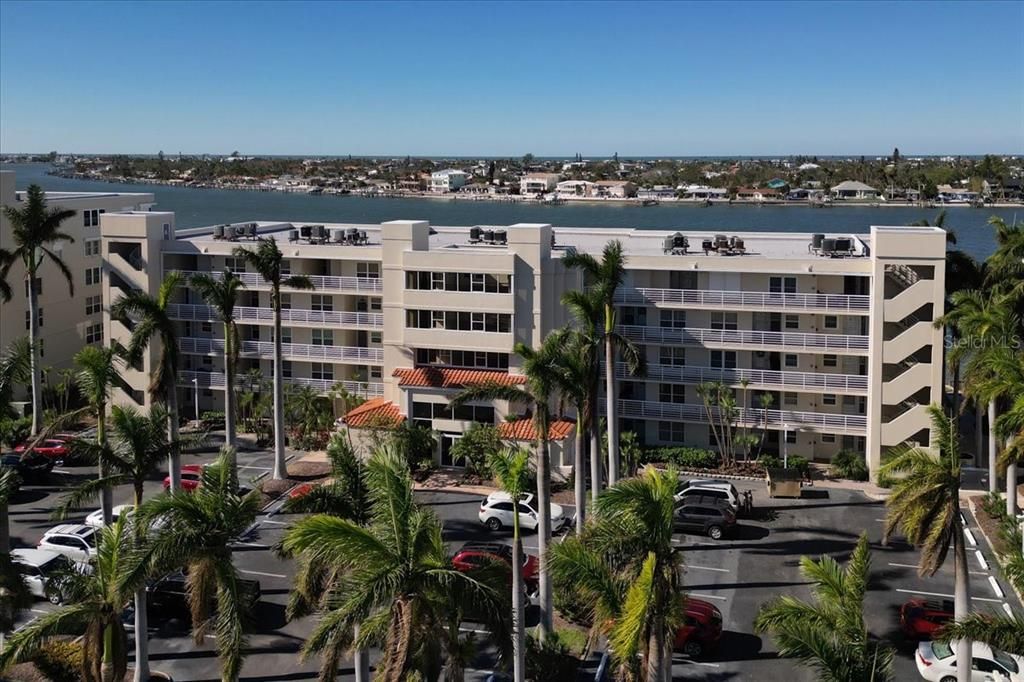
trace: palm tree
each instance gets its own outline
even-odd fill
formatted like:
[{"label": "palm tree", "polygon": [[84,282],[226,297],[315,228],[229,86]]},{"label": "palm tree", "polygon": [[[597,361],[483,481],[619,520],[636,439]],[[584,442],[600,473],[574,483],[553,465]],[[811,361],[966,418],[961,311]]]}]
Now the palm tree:
[{"label": "palm tree", "polygon": [[181,485],[181,473],[178,425],[179,420],[176,382],[178,371],[179,357],[177,327],[169,312],[175,290],[185,282],[185,276],[179,272],[174,271],[166,275],[155,297],[140,290],[134,290],[121,296],[111,307],[110,316],[127,325],[133,324],[126,359],[132,364],[139,362],[145,349],[156,338],[160,344],[159,358],[152,372],[149,391],[154,398],[163,400],[167,410],[169,450],[169,470],[171,490],[178,490]]},{"label": "palm tree", "polygon": [[[602,477],[601,450],[599,442],[598,406],[599,402],[601,332],[603,325],[603,304],[594,292],[571,290],[563,295],[562,302],[573,314],[576,320],[576,325],[573,331],[575,341],[570,345],[580,354],[576,364],[589,364],[590,373],[586,380],[581,382],[574,390],[584,389],[586,394],[585,410],[582,415],[577,411],[577,428],[582,421],[590,434],[591,501],[595,506],[600,492]],[[582,517],[586,511],[578,506],[578,514]]]},{"label": "palm tree", "polygon": [[801,574],[813,584],[814,602],[809,603],[788,595],[779,597],[761,607],[755,621],[755,631],[770,632],[778,643],[780,655],[793,658],[814,669],[819,680],[831,682],[881,682],[892,679],[893,649],[870,639],[864,621],[864,599],[870,579],[870,548],[866,533],[862,534],[845,569],[831,556],[822,556],[817,561],[805,556],[801,558]]},{"label": "palm tree", "polygon": [[203,468],[199,487],[190,492],[178,488],[145,502],[135,514],[141,527],[150,527],[150,540],[144,548],[144,559],[135,573],[143,575],[160,575],[184,568],[186,575],[186,593],[192,617],[192,635],[197,646],[202,643],[206,634],[212,630],[216,633],[216,644],[221,663],[221,678],[226,682],[238,680],[246,642],[244,626],[251,605],[239,582],[238,573],[232,562],[231,544],[251,526],[260,507],[259,492],[240,493],[233,449],[225,446],[216,462]]},{"label": "palm tree", "polygon": [[583,252],[568,253],[562,261],[567,268],[579,268],[592,283],[595,294],[602,303],[604,310],[603,323],[607,434],[609,465],[609,485],[614,485],[619,477],[619,447],[615,369],[615,355],[617,350],[624,356],[632,374],[641,373],[644,361],[635,344],[615,331],[615,300],[616,292],[625,280],[625,265],[626,259],[622,243],[616,239],[605,244],[600,262],[593,256]]},{"label": "palm tree", "polygon": [[995,228],[997,248],[995,252],[987,261],[987,271],[986,278],[992,286],[1002,286],[1012,289],[1024,289],[1024,223],[1016,222],[1011,225],[1007,225],[1004,219],[994,216],[987,221]]},{"label": "palm tree", "polygon": [[0,556],[10,556],[10,535],[9,504],[11,496],[17,491],[20,485],[20,478],[17,472],[13,469],[5,467],[0,467]]},{"label": "palm tree", "polygon": [[[586,470],[584,466],[584,442],[593,418],[591,385],[596,377],[594,363],[596,359],[595,346],[589,342],[589,337],[574,330],[570,334],[564,353],[556,359],[558,373],[557,378],[559,390],[571,403],[576,413],[575,448],[574,455],[574,500],[576,508],[576,533],[582,533],[585,524],[586,506]],[[595,481],[594,490],[598,489]]]},{"label": "palm tree", "polygon": [[139,579],[130,580],[134,542],[125,518],[121,517],[116,523],[101,529],[97,546],[97,555],[91,572],[70,572],[60,586],[66,599],[58,610],[42,615],[12,635],[0,655],[0,672],[18,663],[30,660],[39,649],[52,638],[67,636],[81,636],[83,656],[81,679],[85,682],[105,682],[123,679],[127,668],[127,638],[122,619],[123,612]]},{"label": "palm tree", "polygon": [[[551,415],[550,405],[557,392],[559,381],[559,373],[556,363],[564,352],[565,334],[548,335],[538,351],[522,343],[515,344],[515,351],[522,359],[522,372],[527,377],[524,387],[491,383],[467,386],[449,402],[453,409],[473,400],[486,401],[502,400],[527,407],[533,411],[532,422],[536,439],[536,467],[538,506],[538,549],[541,557],[546,556],[551,536],[550,506],[551,502],[549,438]],[[542,560],[539,573],[540,619],[542,637],[553,632],[553,611],[551,587],[547,567]]]},{"label": "palm tree", "polygon": [[[922,549],[918,570],[921,576],[934,575],[943,564],[952,544],[953,550],[955,581],[954,599],[956,620],[962,620],[970,611],[970,596],[965,543],[959,503],[961,461],[956,421],[945,414],[940,406],[933,404],[928,409],[931,418],[933,438],[932,448],[923,448],[911,442],[893,449],[891,459],[881,467],[881,472],[896,479],[886,503],[888,508],[883,534],[883,543],[899,529],[910,543]],[[970,682],[971,643],[969,639],[959,640],[957,652],[957,674],[959,682]]]},{"label": "palm tree", "polygon": [[19,337],[11,342],[0,357],[0,416],[5,416],[13,413],[11,402],[14,396],[15,387],[29,382],[31,377],[31,345],[28,337]]},{"label": "palm tree", "polygon": [[572,536],[551,548],[548,561],[559,589],[575,594],[592,621],[596,633],[607,636],[613,660],[628,673],[638,678],[638,660],[644,659],[647,682],[661,682],[670,679],[670,650],[676,630],[681,623],[685,598],[682,594],[682,551],[673,544],[674,495],[678,479],[675,470],[660,471],[649,467],[640,477],[623,480],[606,490],[599,499],[595,514],[582,536]]},{"label": "palm tree", "polygon": [[[108,468],[103,448],[106,444],[107,406],[113,387],[124,384],[118,365],[122,364],[123,349],[116,341],[110,347],[86,346],[75,355],[74,361],[78,368],[76,382],[88,405],[88,409],[97,420],[96,443],[100,448],[98,454],[98,474],[100,481],[108,476]],[[112,488],[108,485],[103,488],[101,496],[101,507],[104,525],[109,525],[112,521]]]},{"label": "palm tree", "polygon": [[224,340],[225,388],[225,441],[228,446],[235,446],[237,409],[234,389],[236,368],[238,363],[239,345],[238,330],[234,313],[239,291],[245,286],[241,279],[226,267],[221,277],[217,277],[204,273],[191,276],[190,284],[196,288],[216,314],[223,325]]},{"label": "palm tree", "polygon": [[1017,655],[1024,655],[1024,619],[1019,615],[1010,616],[995,614],[972,613],[963,619],[948,623],[940,633],[941,639],[965,639],[984,642],[995,648]]},{"label": "palm tree", "polygon": [[[522,549],[518,514],[513,514],[512,609],[514,682],[525,682],[525,642],[523,601],[524,593],[522,581]],[[526,450],[509,448],[492,454],[489,464],[495,479],[506,493],[514,500],[518,500],[529,487],[529,454]]]},{"label": "palm tree", "polygon": [[38,368],[39,359],[38,298],[41,282],[39,275],[40,268],[48,256],[67,281],[70,294],[75,295],[72,272],[53,248],[61,242],[75,242],[71,236],[61,231],[61,223],[77,214],[73,209],[48,208],[43,189],[34,183],[27,190],[24,207],[3,206],[3,213],[10,224],[12,240],[15,248],[0,255],[0,281],[5,283],[0,289],[0,297],[5,302],[10,301],[12,292],[7,281],[12,265],[20,259],[24,265],[28,300],[32,402],[33,410],[31,435],[38,435],[42,417],[42,392]]},{"label": "palm tree", "polygon": [[284,438],[284,412],[281,327],[281,287],[311,291],[314,287],[309,277],[302,275],[292,275],[285,277],[282,271],[283,255],[273,239],[261,238],[255,250],[239,247],[232,252],[235,257],[244,259],[271,287],[271,304],[274,315],[274,369],[273,384],[274,450],[275,456],[273,472],[273,479],[287,479],[287,471]]},{"label": "palm tree", "polygon": [[288,530],[282,543],[282,551],[302,557],[305,566],[332,566],[339,576],[328,583],[330,595],[323,598],[324,612],[304,647],[303,654],[323,652],[320,680],[334,680],[341,654],[349,647],[364,648],[373,643],[381,644],[382,656],[374,678],[380,682],[399,682],[416,668],[416,658],[435,643],[455,604],[468,597],[474,599],[481,609],[497,613],[502,606],[498,588],[453,568],[441,536],[441,524],[432,512],[418,506],[413,497],[412,482],[405,456],[393,448],[382,448],[373,455],[367,465],[371,503],[370,522],[364,526],[345,518],[320,513],[301,520]]}]

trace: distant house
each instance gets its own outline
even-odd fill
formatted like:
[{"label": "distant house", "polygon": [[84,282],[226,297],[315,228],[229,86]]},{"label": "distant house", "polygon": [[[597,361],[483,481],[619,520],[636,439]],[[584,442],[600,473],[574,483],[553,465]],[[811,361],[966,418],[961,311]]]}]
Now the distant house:
[{"label": "distant house", "polygon": [[982,182],[982,193],[985,198],[994,201],[1020,201],[1024,196],[1024,181],[1016,178],[1012,178],[1001,181],[996,179],[987,179]]},{"label": "distant house", "polygon": [[607,198],[618,198],[620,199],[635,196],[637,191],[636,187],[632,182],[618,180],[612,181],[598,181],[594,183],[593,196]]},{"label": "distant house", "polygon": [[582,197],[590,196],[593,187],[595,183],[588,181],[578,180],[559,181],[556,186],[556,190],[559,196],[573,197],[571,196]]},{"label": "distant house", "polygon": [[467,183],[470,177],[466,172],[456,169],[445,169],[431,173],[430,188],[432,192],[451,192],[456,191]]},{"label": "distant house", "polygon": [[840,199],[875,200],[880,199],[880,194],[878,190],[864,183],[857,181],[848,180],[840,183],[830,189],[833,198]]},{"label": "distant house", "polygon": [[676,189],[668,185],[655,185],[655,187],[639,189],[636,194],[637,198],[645,200],[651,199],[655,200],[670,199],[676,197]]},{"label": "distant house", "polygon": [[798,168],[799,171],[809,171],[816,170],[820,169],[820,165],[813,163],[808,162],[808,163],[801,164]]},{"label": "distant house", "polygon": [[724,188],[714,188],[703,185],[691,185],[687,186],[680,186],[679,190],[682,194],[683,200],[697,200],[724,199],[728,199],[728,190]]},{"label": "distant house", "polygon": [[773,201],[781,198],[780,193],[774,189],[760,188],[741,188],[737,190],[736,199],[743,201]]},{"label": "distant house", "polygon": [[947,184],[937,186],[938,195],[937,198],[939,202],[946,203],[974,203],[980,199],[980,194],[965,187],[955,187]]},{"label": "distant house", "polygon": [[520,194],[527,195],[544,194],[555,190],[558,184],[561,175],[554,173],[530,173],[520,178]]}]

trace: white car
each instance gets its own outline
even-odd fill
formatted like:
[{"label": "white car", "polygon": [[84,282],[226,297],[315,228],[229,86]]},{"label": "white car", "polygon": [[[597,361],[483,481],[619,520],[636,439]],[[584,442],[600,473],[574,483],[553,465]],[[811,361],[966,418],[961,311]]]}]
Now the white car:
[{"label": "white car", "polygon": [[740,502],[739,493],[733,484],[726,480],[699,479],[680,481],[680,487],[674,497],[677,502],[681,501],[685,496],[696,495],[716,498],[728,503],[735,513],[739,508]]},{"label": "white car", "polygon": [[[490,494],[481,504],[479,512],[479,521],[493,531],[513,527],[513,505],[511,496],[504,492],[496,492]],[[533,494],[525,494],[519,499],[518,510],[520,527],[529,530],[536,530],[539,525],[538,507]],[[550,507],[551,527],[553,532],[558,531],[570,521],[565,516],[563,508],[559,505],[552,503]]]},{"label": "white car", "polygon": [[[98,529],[104,527],[102,508],[88,515],[83,523],[86,525]],[[116,523],[121,514],[129,514],[134,510],[134,505],[124,504],[116,505],[112,510],[112,523]]]},{"label": "white car", "polygon": [[37,545],[38,549],[56,552],[75,562],[85,564],[91,561],[97,555],[97,529],[83,524],[61,524],[47,531]]},{"label": "white car", "polygon": [[[1022,671],[1024,667],[1024,658],[1001,651],[981,642],[972,642],[972,682],[1024,682]],[[915,657],[915,661],[922,678],[931,682],[956,682],[956,640],[948,642],[926,641],[919,644]]]},{"label": "white car", "polygon": [[60,589],[60,576],[74,569],[71,563],[64,555],[52,551],[37,549],[15,549],[10,552],[13,563],[17,564],[30,591],[34,596],[45,599],[54,604],[60,604],[63,600],[63,595]]}]

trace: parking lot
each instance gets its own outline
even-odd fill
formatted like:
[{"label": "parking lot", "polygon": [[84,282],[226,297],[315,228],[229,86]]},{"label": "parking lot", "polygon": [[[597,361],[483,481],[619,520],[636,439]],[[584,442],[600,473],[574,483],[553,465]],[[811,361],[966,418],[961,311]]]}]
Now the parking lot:
[{"label": "parking lot", "polygon": [[[674,679],[814,681],[814,673],[777,658],[771,639],[753,634],[752,622],[761,604],[779,594],[809,597],[809,588],[798,572],[800,556],[828,554],[845,561],[862,530],[866,530],[873,548],[873,578],[865,608],[869,632],[894,642],[898,648],[896,680],[919,680],[913,660],[913,644],[905,642],[899,630],[898,607],[911,597],[953,597],[952,557],[934,577],[917,577],[917,552],[896,537],[887,547],[880,544],[884,506],[855,491],[809,488],[800,500],[768,500],[761,482],[736,482],[737,489],[754,491],[755,520],[742,519],[736,537],[716,541],[693,535],[676,536],[685,553],[687,593],[715,604],[723,614],[725,631],[718,650],[695,662],[677,654],[673,669]],[[301,661],[297,655],[314,622],[308,618],[286,624],[284,616],[294,565],[278,558],[272,550],[293,518],[276,513],[278,505],[271,505],[260,515],[252,533],[235,547],[235,564],[244,577],[260,581],[263,596],[255,618],[259,629],[250,636],[242,680],[315,680],[319,660]],[[212,640],[197,648],[179,622],[150,623],[152,667],[171,673],[177,681],[219,680],[218,665]],[[55,525],[48,516],[66,485],[91,474],[88,469],[72,467],[58,469],[51,485],[25,487],[11,505],[12,540],[16,546],[34,546],[45,530]],[[454,550],[466,541],[484,539],[509,541],[507,531],[491,535],[476,519],[481,495],[458,492],[419,492],[418,497],[444,520],[445,537]],[[980,547],[968,555],[975,609],[1003,609],[1005,603],[1021,607],[994,569],[990,549]],[[269,474],[272,456],[267,452],[240,454],[240,475],[245,480]],[[485,651],[466,678],[483,679],[491,662]],[[30,619],[55,607],[39,600],[23,620]],[[147,497],[162,490],[162,475],[147,483]],[[978,545],[985,544],[967,510],[964,515]],[[183,457],[185,464],[208,462],[213,453]],[[128,488],[115,492],[115,503],[130,502]],[[528,551],[536,552],[536,536],[527,533],[524,543]],[[345,669],[338,679],[354,679],[352,671]]]}]

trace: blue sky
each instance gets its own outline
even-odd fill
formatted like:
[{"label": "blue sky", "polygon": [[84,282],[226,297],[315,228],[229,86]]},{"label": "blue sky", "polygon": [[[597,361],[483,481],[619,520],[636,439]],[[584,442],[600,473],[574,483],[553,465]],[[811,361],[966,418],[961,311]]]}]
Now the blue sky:
[{"label": "blue sky", "polygon": [[881,154],[898,145],[904,154],[1024,152],[1024,2],[867,3],[392,3],[60,3],[0,1],[0,151],[194,152],[271,154],[438,155],[660,155]]}]

